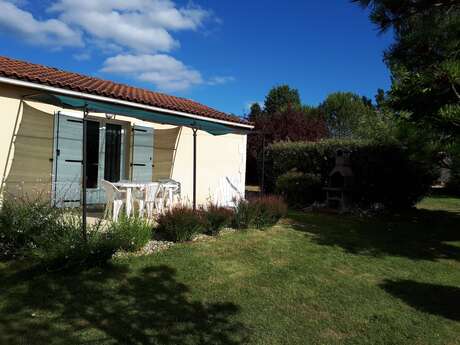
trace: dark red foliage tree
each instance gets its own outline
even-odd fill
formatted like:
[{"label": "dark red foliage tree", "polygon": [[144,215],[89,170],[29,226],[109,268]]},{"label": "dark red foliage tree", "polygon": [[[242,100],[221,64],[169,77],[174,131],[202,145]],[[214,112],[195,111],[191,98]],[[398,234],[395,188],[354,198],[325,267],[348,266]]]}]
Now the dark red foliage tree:
[{"label": "dark red foliage tree", "polygon": [[255,127],[254,132],[248,136],[247,167],[247,184],[260,184],[259,178],[261,170],[261,164],[263,153],[263,147],[278,141],[317,141],[328,136],[328,132],[326,124],[319,110],[315,109],[301,109],[288,106],[285,110],[272,114],[263,113],[253,119]]}]

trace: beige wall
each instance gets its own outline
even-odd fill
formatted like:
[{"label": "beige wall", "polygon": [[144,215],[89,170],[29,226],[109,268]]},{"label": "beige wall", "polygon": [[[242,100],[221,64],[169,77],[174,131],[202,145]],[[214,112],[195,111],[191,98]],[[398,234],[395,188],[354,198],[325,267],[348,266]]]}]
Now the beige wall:
[{"label": "beige wall", "polygon": [[[244,196],[246,160],[246,135],[229,134],[221,136],[214,136],[202,131],[198,131],[197,136],[197,201],[202,204],[209,200],[218,201],[221,180],[227,178],[238,181],[238,188]],[[182,191],[183,197],[192,200],[193,182],[193,131],[189,128],[183,128],[179,139],[173,171],[172,178],[182,182]]]},{"label": "beige wall", "polygon": [[[33,94],[33,90],[0,84],[0,172],[3,183],[3,190],[12,193],[16,193],[19,185],[27,193],[50,193],[51,188],[50,184],[53,164],[50,160],[53,155],[53,122],[54,114],[61,110],[65,114],[81,117],[81,112],[61,109],[57,107],[35,102],[21,102],[21,95]],[[217,197],[220,181],[227,176],[238,182],[238,187],[244,194],[244,183],[246,152],[246,135],[232,135],[214,136],[202,131],[198,131],[197,144],[197,199],[200,204]],[[192,201],[193,138],[191,129],[151,123],[117,115],[116,120],[131,124],[155,128],[154,155],[154,179],[170,177],[181,182],[184,200]],[[89,114],[96,117],[104,117],[104,114]]]}]

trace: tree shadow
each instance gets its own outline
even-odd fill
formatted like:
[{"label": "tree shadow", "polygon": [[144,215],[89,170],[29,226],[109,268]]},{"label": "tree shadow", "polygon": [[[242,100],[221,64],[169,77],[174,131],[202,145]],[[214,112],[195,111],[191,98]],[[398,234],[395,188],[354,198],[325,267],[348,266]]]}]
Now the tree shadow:
[{"label": "tree shadow", "polygon": [[291,213],[288,220],[293,228],[308,233],[309,238],[321,245],[338,246],[351,253],[360,255],[381,256],[390,255],[407,257],[413,259],[426,260],[449,259],[460,261],[460,247],[451,242],[460,242],[460,215],[452,212],[423,210],[412,210],[402,214],[371,217],[360,217],[347,215],[303,213],[297,212]]},{"label": "tree shadow", "polygon": [[447,286],[417,282],[409,280],[387,280],[379,286],[393,296],[400,299],[417,310],[428,313],[440,316],[457,321],[460,321],[460,288],[456,287]]},{"label": "tree shadow", "polygon": [[242,324],[234,319],[240,308],[233,303],[205,303],[190,300],[188,296],[190,289],[175,279],[175,270],[167,266],[150,266],[136,272],[131,271],[127,266],[115,266],[71,274],[48,274],[35,269],[12,273],[8,270],[0,270],[0,280],[3,284],[0,288],[0,343],[11,344],[158,344],[166,345],[179,344],[212,344],[233,345],[247,343],[248,332]]}]

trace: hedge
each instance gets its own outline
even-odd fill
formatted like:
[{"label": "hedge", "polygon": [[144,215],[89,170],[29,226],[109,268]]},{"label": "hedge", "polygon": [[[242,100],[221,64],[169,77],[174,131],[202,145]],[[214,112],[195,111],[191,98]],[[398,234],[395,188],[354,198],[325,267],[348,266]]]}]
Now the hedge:
[{"label": "hedge", "polygon": [[[320,176],[321,186],[326,186],[329,174],[335,165],[335,154],[338,149],[346,149],[351,152],[350,159],[355,178],[353,198],[358,205],[365,208],[370,207],[378,203],[388,208],[401,209],[413,206],[427,193],[437,175],[437,171],[431,163],[417,161],[411,158],[410,152],[399,144],[393,143],[377,143],[366,141],[329,139],[318,142],[282,142],[271,145],[266,151],[265,190],[271,192],[276,191],[277,180],[281,176],[292,171]],[[325,195],[322,193],[318,201],[324,201]]]},{"label": "hedge", "polygon": [[290,171],[279,176],[276,182],[276,192],[281,195],[288,204],[293,207],[302,207],[311,204],[321,198],[322,186],[321,181],[321,177],[318,175],[308,173],[304,173],[296,171]]}]

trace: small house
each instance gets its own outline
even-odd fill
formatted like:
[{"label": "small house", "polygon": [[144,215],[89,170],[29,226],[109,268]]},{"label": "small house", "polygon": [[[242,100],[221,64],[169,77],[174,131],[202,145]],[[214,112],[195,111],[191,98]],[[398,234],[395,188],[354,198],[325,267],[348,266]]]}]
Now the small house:
[{"label": "small house", "polygon": [[[147,182],[170,178],[181,183],[181,199],[201,204],[211,201],[224,205],[230,204],[235,197],[244,197],[246,158],[246,135],[254,127],[244,119],[224,113],[194,101],[66,71],[0,56],[0,153],[1,195],[40,194],[48,198],[55,206],[79,206],[82,200],[82,176],[86,175],[86,198],[89,205],[105,203],[105,196],[101,184],[102,179],[115,182],[122,180]],[[83,157],[86,159],[85,175],[82,167]]]}]

